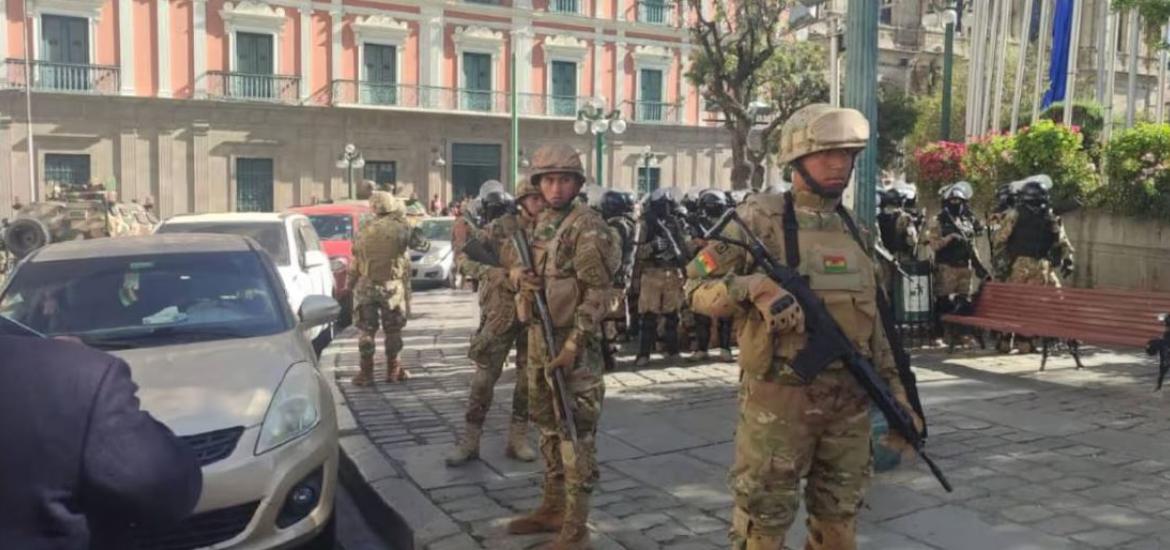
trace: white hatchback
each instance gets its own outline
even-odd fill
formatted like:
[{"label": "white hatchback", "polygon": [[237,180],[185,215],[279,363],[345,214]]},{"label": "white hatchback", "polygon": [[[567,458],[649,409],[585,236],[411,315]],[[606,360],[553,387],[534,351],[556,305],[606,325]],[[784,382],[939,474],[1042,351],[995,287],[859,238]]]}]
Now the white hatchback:
[{"label": "white hatchback", "polygon": [[[272,257],[284,286],[292,311],[299,311],[304,298],[312,295],[333,296],[334,280],[328,257],[324,251],[318,236],[308,217],[301,214],[287,213],[230,213],[183,215],[170,218],[157,227],[156,233],[201,233],[234,234],[252,238]],[[319,350],[332,339],[333,325],[312,327],[308,335]]]}]

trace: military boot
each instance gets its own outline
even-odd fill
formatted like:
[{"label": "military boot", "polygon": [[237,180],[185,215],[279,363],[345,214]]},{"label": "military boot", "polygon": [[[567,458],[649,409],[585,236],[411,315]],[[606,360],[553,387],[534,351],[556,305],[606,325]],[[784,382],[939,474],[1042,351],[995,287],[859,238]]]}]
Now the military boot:
[{"label": "military boot", "polygon": [[367,387],[373,384],[373,372],[374,364],[372,357],[361,357],[359,365],[360,371],[358,374],[353,377],[351,381],[354,386],[361,387]]},{"label": "military boot", "polygon": [[804,550],[857,550],[855,520],[849,519],[840,519],[822,520],[809,516],[808,521],[808,535]]},{"label": "military boot", "polygon": [[400,359],[394,358],[396,359],[387,359],[387,371],[385,381],[389,383],[395,383],[409,379],[410,375],[406,368],[402,364]]},{"label": "military boot", "polygon": [[536,457],[535,453],[529,444],[527,436],[528,424],[526,421],[522,420],[513,419],[510,426],[507,446],[505,451],[506,457],[525,462],[530,462],[534,461]]},{"label": "military boot", "polygon": [[479,444],[483,429],[481,424],[476,424],[468,421],[463,436],[452,452],[445,458],[445,462],[448,467],[458,467],[463,465],[470,461],[479,457]]},{"label": "military boot", "polygon": [[562,527],[564,521],[565,505],[565,489],[563,481],[559,482],[551,482],[546,480],[544,484],[544,490],[541,503],[531,514],[514,519],[507,526],[508,533],[518,535],[525,534],[558,532]]},{"label": "military boot", "polygon": [[639,346],[635,363],[635,367],[641,367],[649,364],[649,357],[653,350],[654,345],[657,338],[657,324],[658,316],[652,313],[644,313],[641,317],[641,327],[639,339]]},{"label": "military boot", "polygon": [[590,548],[587,523],[589,511],[589,494],[579,493],[566,499],[566,505],[563,524],[558,535],[547,548],[547,550],[584,550]]}]

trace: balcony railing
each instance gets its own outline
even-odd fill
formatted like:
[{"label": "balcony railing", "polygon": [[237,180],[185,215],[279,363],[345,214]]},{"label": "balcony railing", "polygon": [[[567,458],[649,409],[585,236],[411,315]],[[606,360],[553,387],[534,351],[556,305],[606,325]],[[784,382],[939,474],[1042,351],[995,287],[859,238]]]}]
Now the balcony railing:
[{"label": "balcony railing", "polygon": [[647,101],[639,101],[635,102],[625,102],[623,111],[628,118],[638,122],[660,124],[678,124],[681,119],[681,104]]},{"label": "balcony railing", "polygon": [[32,89],[36,91],[45,91],[102,95],[119,93],[119,69],[115,66],[58,63],[34,60],[31,64],[31,75],[23,59],[6,59],[3,74],[3,86],[10,88],[24,88],[28,85],[31,76]]},{"label": "balcony railing", "polygon": [[581,3],[580,0],[550,0],[549,7],[549,12],[571,14],[580,14]]},{"label": "balcony railing", "polygon": [[641,23],[669,26],[675,26],[675,8],[674,3],[663,0],[639,0],[637,3],[637,21]]},{"label": "balcony railing", "polygon": [[526,93],[519,93],[517,100],[519,113],[523,116],[532,116],[555,117],[573,118],[590,98],[578,96],[564,96]]},{"label": "balcony railing", "polygon": [[299,77],[295,76],[260,74],[252,74],[218,71],[208,71],[206,75],[207,93],[210,98],[232,101],[252,101],[291,104],[299,103]]}]

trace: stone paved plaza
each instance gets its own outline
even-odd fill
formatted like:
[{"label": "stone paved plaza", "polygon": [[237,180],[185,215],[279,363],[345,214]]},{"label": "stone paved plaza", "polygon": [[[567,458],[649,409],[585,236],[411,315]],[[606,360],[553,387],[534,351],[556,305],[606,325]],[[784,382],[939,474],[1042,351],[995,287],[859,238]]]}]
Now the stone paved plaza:
[{"label": "stone paved plaza", "polygon": [[[1132,350],[1124,353],[1090,349],[1080,372],[1066,355],[1050,360],[1046,373],[1037,372],[1040,356],[997,356],[983,351],[951,355],[931,351],[914,357],[930,426],[929,451],[947,473],[956,490],[947,495],[921,463],[876,476],[859,525],[861,547],[880,549],[1015,550],[1093,548],[1170,549],[1170,396],[1153,393],[1154,361]],[[411,526],[420,549],[527,549],[549,540],[549,536],[512,537],[503,531],[507,519],[534,507],[539,499],[540,463],[520,463],[502,456],[515,371],[508,367],[496,389],[480,462],[448,470],[442,460],[461,429],[472,365],[464,353],[479,316],[472,292],[434,290],[415,293],[403,359],[415,377],[405,384],[356,389],[347,381],[357,370],[356,338],[352,331],[341,334],[324,358],[353,417],[343,449],[364,441],[357,460],[362,475]],[[695,549],[726,548],[731,504],[725,476],[731,460],[738,372],[735,364],[652,361],[648,367],[633,371],[632,356],[622,356],[618,371],[606,375],[607,391],[598,446],[602,472],[590,517],[595,549]],[[789,535],[789,547],[803,547],[803,516]]]}]

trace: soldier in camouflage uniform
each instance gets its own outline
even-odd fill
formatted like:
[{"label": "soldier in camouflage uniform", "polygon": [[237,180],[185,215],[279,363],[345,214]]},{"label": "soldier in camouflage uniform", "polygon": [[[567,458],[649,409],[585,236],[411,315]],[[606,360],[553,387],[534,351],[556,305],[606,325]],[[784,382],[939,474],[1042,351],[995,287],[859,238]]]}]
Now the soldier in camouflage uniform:
[{"label": "soldier in camouflage uniform", "polygon": [[[453,267],[457,274],[457,288],[476,287],[474,278],[463,275],[462,264],[466,260],[462,251],[468,239],[479,229],[478,216],[478,198],[474,200],[467,200],[453,222],[451,243],[456,255]],[[496,180],[488,180],[485,185]]]},{"label": "soldier in camouflage uniform", "polygon": [[[509,270],[522,266],[511,239],[517,231],[531,231],[537,215],[545,208],[539,188],[527,183],[517,189],[519,209],[499,195],[505,195],[502,184],[490,188],[487,182],[481,189],[482,209],[486,218],[494,218],[474,235],[474,240],[496,255],[500,264],[490,265],[465,257],[461,267],[468,277],[479,281],[480,327],[472,339],[468,354],[477,366],[471,385],[466,421],[466,431],[454,450],[446,459],[447,466],[458,467],[479,456],[479,443],[485,419],[492,403],[494,387],[500,376],[509,351],[516,346],[516,381],[513,396],[511,422],[505,454],[509,457],[527,462],[535,461],[535,454],[527,442],[529,385],[527,372],[528,352],[527,327],[519,322],[516,312],[516,291],[508,277]],[[508,205],[505,212],[495,218],[497,208],[504,202]]]},{"label": "soldier in camouflage uniform", "polygon": [[943,334],[946,329],[941,322],[941,315],[967,312],[972,302],[972,296],[977,288],[974,266],[979,260],[973,240],[985,230],[968,205],[974,191],[968,182],[961,181],[945,187],[940,192],[942,207],[940,212],[929,220],[926,235],[927,243],[934,254],[936,334]]},{"label": "soldier in camouflage uniform", "polygon": [[[589,499],[599,476],[596,454],[596,436],[604,394],[601,326],[613,298],[615,274],[621,260],[619,246],[601,216],[586,204],[573,201],[586,180],[580,158],[573,147],[566,145],[541,146],[533,155],[531,182],[539,186],[547,206],[538,219],[531,238],[536,273],[514,268],[509,277],[521,291],[518,301],[518,315],[530,321],[529,338],[530,411],[540,431],[540,449],[545,465],[542,502],[534,512],[509,522],[510,533],[560,532],[550,548],[560,550],[587,548]],[[551,382],[554,368],[563,371],[579,441],[574,445],[557,416]],[[542,289],[548,301],[558,351],[546,349],[541,326],[530,306],[535,289]]]},{"label": "soldier in camouflage uniform", "polygon": [[370,197],[371,208],[378,217],[363,227],[354,244],[354,261],[349,272],[349,287],[353,289],[354,324],[359,330],[360,373],[352,379],[355,386],[372,385],[374,357],[376,350],[375,338],[380,325],[383,331],[387,370],[385,381],[393,383],[409,378],[409,374],[402,365],[398,355],[403,346],[401,332],[407,321],[405,310],[406,287],[409,283],[410,263],[402,260],[408,248],[422,252],[428,251],[430,244],[419,230],[407,224],[403,202],[386,191],[374,191]]},{"label": "soldier in camouflage uniform", "polygon": [[[856,517],[872,470],[868,395],[838,360],[807,384],[789,366],[806,344],[803,312],[790,294],[767,275],[754,271],[752,257],[741,248],[712,240],[688,266],[688,290],[695,311],[714,317],[734,316],[743,321],[739,334],[741,378],[739,419],[735,435],[735,458],[730,474],[734,506],[731,538],[735,549],[779,550],[798,511],[802,480],[807,480],[804,496],[809,515],[807,550],[850,550],[856,548]],[[902,406],[911,411],[877,312],[877,285],[872,261],[848,230],[840,197],[849,181],[855,155],[866,145],[870,125],[860,112],[815,103],[796,112],[782,127],[779,161],[793,167],[793,192],[755,194],[736,210],[745,223],[777,258],[800,271],[844,332],[872,361]],[[902,451],[910,450],[901,436],[890,434],[884,444]],[[723,235],[742,240],[735,226],[728,226]]]},{"label": "soldier in camouflage uniform", "polygon": [[[1049,193],[1052,183],[1047,175],[1039,175],[1012,184],[1015,191],[1015,205],[1005,212],[996,231],[992,236],[994,246],[1003,251],[1011,268],[1008,282],[1046,286],[1061,286],[1060,276],[1053,268],[1055,264],[1060,270],[1060,274],[1069,277],[1074,273],[1073,247],[1067,237],[1060,219],[1049,206]],[[1027,353],[1033,350],[1032,342],[1026,338],[1017,338],[1017,344],[1021,352]],[[1001,339],[1000,350],[1005,352],[1005,341]]]}]

